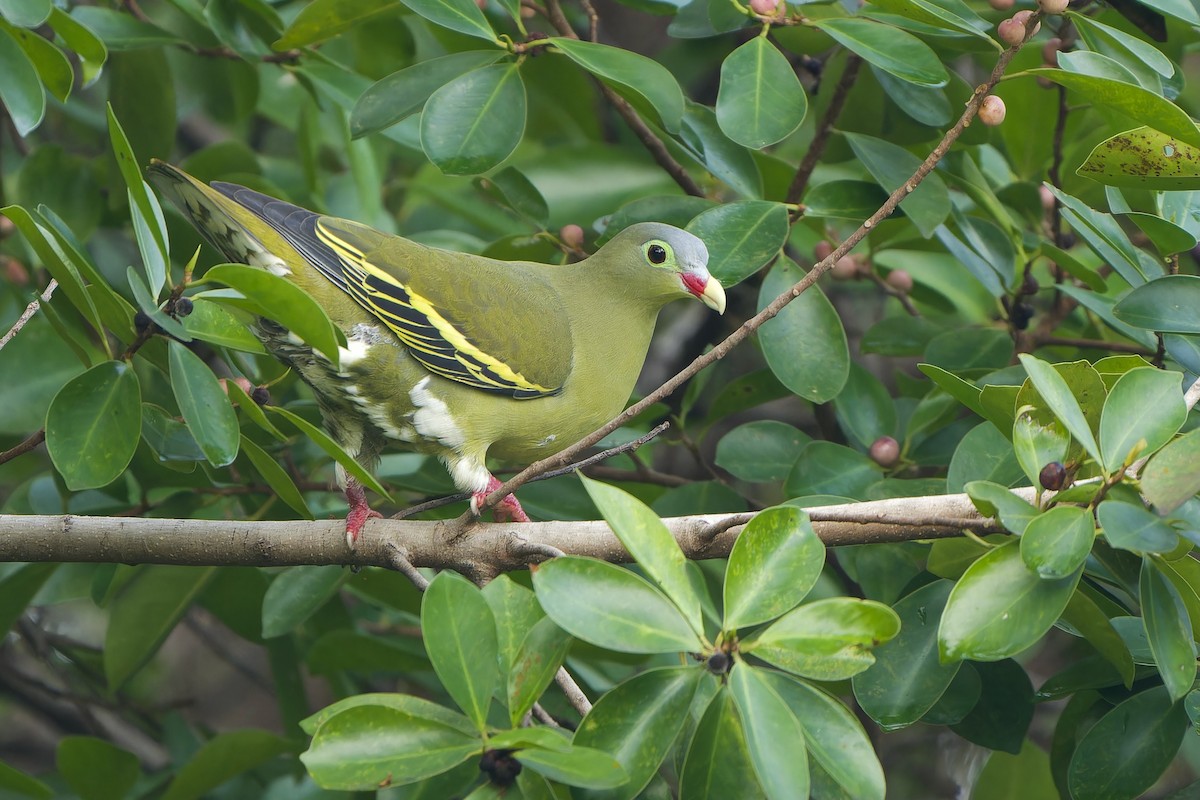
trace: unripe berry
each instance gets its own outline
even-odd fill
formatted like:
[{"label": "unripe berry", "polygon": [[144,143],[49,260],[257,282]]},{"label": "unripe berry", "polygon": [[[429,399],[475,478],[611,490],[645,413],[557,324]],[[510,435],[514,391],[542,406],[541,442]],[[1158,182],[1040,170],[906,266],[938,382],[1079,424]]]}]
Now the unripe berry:
[{"label": "unripe berry", "polygon": [[834,248],[828,241],[820,240],[813,246],[813,255],[814,263],[819,263],[832,254]]},{"label": "unripe berry", "polygon": [[251,398],[258,406],[265,406],[270,404],[271,398],[269,390],[264,386],[257,386],[251,393]]},{"label": "unripe berry", "polygon": [[859,268],[858,264],[853,257],[847,255],[838,259],[834,264],[831,270],[831,274],[834,280],[850,280],[858,277]]},{"label": "unripe berry", "polygon": [[252,383],[245,377],[237,377],[232,379],[224,378],[218,379],[223,390],[228,394],[227,384],[231,381],[235,383],[247,394],[252,393],[255,389]]},{"label": "unripe berry", "polygon": [[1057,491],[1064,487],[1066,480],[1066,469],[1062,463],[1057,461],[1049,463],[1043,467],[1039,474],[1039,483],[1045,489],[1053,491]]},{"label": "unripe berry", "polygon": [[174,303],[173,310],[173,315],[177,318],[182,318],[191,314],[194,309],[194,304],[192,300],[186,297],[181,297]]},{"label": "unripe berry", "polygon": [[[997,32],[999,37],[1006,45],[1015,46],[1020,44],[1024,41],[1026,33],[1025,26],[1034,12],[1027,10],[1021,10],[1008,19],[1004,20],[997,25]],[[1036,34],[1040,28],[1040,22],[1035,25],[1031,35]]]},{"label": "unripe berry", "polygon": [[999,125],[1004,121],[1006,114],[1006,108],[1002,99],[994,95],[988,95],[983,100],[979,108],[978,117],[983,124],[994,127]]},{"label": "unripe berry", "polygon": [[750,5],[751,10],[755,13],[764,16],[774,16],[778,5],[778,0],[751,0]]},{"label": "unripe berry", "polygon": [[1036,294],[1040,287],[1037,280],[1032,274],[1027,272],[1024,276],[1020,290],[1020,294],[1028,296]]},{"label": "unripe berry", "polygon": [[989,0],[989,5],[994,9],[1000,11],[1007,11],[1011,9],[1015,3],[1015,0]]},{"label": "unripe berry", "polygon": [[5,281],[12,285],[20,287],[27,286],[30,282],[31,278],[28,270],[24,264],[16,259],[0,255],[0,262],[3,266],[3,273]]},{"label": "unripe berry", "polygon": [[562,242],[570,248],[577,250],[582,248],[584,240],[584,232],[580,225],[574,224],[567,224],[562,227],[560,231],[560,238]]},{"label": "unripe berry", "polygon": [[134,320],[134,326],[136,331],[141,332],[145,331],[152,323],[151,318],[143,311],[139,310],[135,313]]},{"label": "unripe berry", "polygon": [[909,294],[913,287],[913,279],[911,275],[908,271],[901,269],[897,269],[890,272],[886,277],[885,281],[890,287],[903,294]]},{"label": "unripe berry", "polygon": [[1039,187],[1039,195],[1044,211],[1049,212],[1053,210],[1055,205],[1056,199],[1052,191],[1047,187],[1043,185]]},{"label": "unripe berry", "polygon": [[718,651],[710,655],[706,663],[706,667],[713,675],[723,675],[729,672],[732,665],[732,659],[726,652]]},{"label": "unripe berry", "polygon": [[869,450],[870,456],[876,463],[885,468],[893,466],[899,461],[900,449],[898,442],[890,436],[882,436],[873,442]]},{"label": "unripe berry", "polygon": [[16,229],[14,222],[6,216],[0,216],[0,239],[6,238],[14,233]]},{"label": "unripe berry", "polygon": [[1039,7],[1045,14],[1059,15],[1065,12],[1068,6],[1069,0],[1036,0]]}]

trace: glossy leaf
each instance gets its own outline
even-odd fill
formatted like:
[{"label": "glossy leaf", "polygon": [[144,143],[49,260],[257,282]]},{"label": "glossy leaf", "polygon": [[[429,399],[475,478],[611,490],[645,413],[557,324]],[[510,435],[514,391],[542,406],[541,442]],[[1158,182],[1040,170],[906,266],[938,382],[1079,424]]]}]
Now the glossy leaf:
[{"label": "glossy leaf", "polygon": [[571,637],[547,617],[537,622],[524,638],[517,652],[508,675],[507,691],[510,720],[515,727],[542,694],[553,679],[566,656],[572,641]]},{"label": "glossy leaf", "polygon": [[809,603],[789,612],[750,641],[742,643],[742,649],[792,673],[818,680],[841,680],[859,673],[875,662],[871,649],[891,639],[899,632],[900,620],[893,610],[877,602],[845,597],[838,597]]},{"label": "glossy leaf", "polygon": [[[885,140],[860,134],[846,133],[844,135],[858,159],[885,190],[891,192],[904,185],[920,165],[921,159],[903,148]],[[949,214],[951,209],[949,194],[944,184],[936,174],[931,174],[901,201],[901,208],[923,236],[929,238]]]},{"label": "glossy leaf", "polygon": [[882,471],[876,463],[867,456],[847,447],[824,441],[814,441],[804,448],[785,484],[786,495],[793,497],[825,494],[846,497],[858,497],[883,477]]},{"label": "glossy leaf", "polygon": [[317,728],[310,747],[300,758],[316,781],[323,787],[348,791],[377,789],[384,782],[394,785],[409,783],[443,773],[483,750],[480,740],[446,724],[402,709],[371,705],[362,705],[347,708],[328,718]]},{"label": "glossy leaf", "polygon": [[577,746],[570,746],[562,749],[528,748],[517,751],[514,756],[524,766],[542,775],[550,780],[593,789],[611,789],[626,783],[627,776],[622,767],[610,755],[599,750]]},{"label": "glossy leaf", "polygon": [[631,94],[645,101],[657,114],[664,128],[671,133],[678,133],[683,112],[683,93],[671,72],[654,60],[620,48],[578,39],[557,37],[550,39],[555,48],[582,68],[627,95]]},{"label": "glossy leaf", "polygon": [[845,17],[813,20],[812,24],[833,38],[837,42],[869,63],[905,81],[924,86],[937,87],[945,85],[950,78],[937,55],[923,42],[907,32],[863,18]]},{"label": "glossy leaf", "polygon": [[786,208],[780,203],[760,201],[746,201],[717,206],[698,215],[685,228],[704,241],[709,253],[708,270],[727,288],[744,280],[767,264],[777,255],[787,239],[788,225]]},{"label": "glossy leaf", "polygon": [[213,567],[189,567],[162,565],[145,565],[136,568],[133,577],[123,588],[111,605],[103,653],[105,677],[111,690],[118,689],[153,656],[166,638],[187,611],[193,601],[217,570]]},{"label": "glossy leaf", "polygon": [[425,647],[435,672],[448,693],[482,731],[485,727],[492,694],[498,683],[497,665],[498,647],[495,620],[487,603],[474,585],[452,572],[442,572],[430,583],[423,596],[421,608],[421,625]]},{"label": "glossy leaf", "polygon": [[1179,544],[1179,537],[1176,531],[1159,517],[1141,506],[1117,500],[1104,500],[1096,509],[1097,520],[1104,531],[1105,538],[1111,546],[1140,554],[1149,553],[1169,553]]},{"label": "glossy leaf", "polygon": [[[824,402],[834,398],[841,392],[848,378],[850,359],[846,335],[837,312],[818,286],[811,286],[759,329],[759,340],[768,364],[780,381],[798,396],[811,402]],[[763,282],[759,295],[759,309],[765,306],[804,277],[805,271],[785,256],[777,261]]]},{"label": "glossy leaf", "polygon": [[0,70],[6,77],[4,81],[0,81],[0,99],[18,134],[23,137],[29,134],[39,126],[44,116],[46,100],[36,68],[19,44],[7,30],[0,29]]},{"label": "glossy leaf", "polygon": [[301,565],[288,568],[275,576],[267,590],[262,603],[262,636],[267,639],[285,635],[304,623],[336,595],[348,576],[344,568],[333,565]]},{"label": "glossy leaf", "polygon": [[773,482],[785,479],[795,463],[800,452],[812,438],[789,424],[773,420],[757,420],[739,426],[725,434],[718,443],[714,461],[719,466],[739,479],[754,482]]},{"label": "glossy leaf", "polygon": [[1095,524],[1090,510],[1082,507],[1064,505],[1055,507],[1033,518],[1025,529],[1020,542],[1020,553],[1025,564],[1041,578],[1055,580],[1070,577],[1081,567],[1089,554],[1096,535]]},{"label": "glossy leaf", "polygon": [[767,671],[739,662],[733,666],[729,679],[729,689],[744,728],[749,755],[760,785],[770,800],[807,796],[809,792],[809,775],[807,753],[799,746],[805,739],[801,722],[792,710],[775,691],[765,675]]},{"label": "glossy leaf", "polygon": [[60,741],[56,753],[56,766],[76,794],[83,800],[119,800],[126,795],[140,776],[141,772],[137,756],[104,740],[88,736],[68,736]]},{"label": "glossy leaf", "polygon": [[167,345],[172,389],[181,412],[198,444],[211,464],[218,467],[231,463],[237,455],[240,436],[236,415],[227,397],[209,366],[183,344],[173,341]]},{"label": "glossy leaf", "polygon": [[1200,461],[1200,433],[1191,431],[1166,445],[1153,456],[1141,472],[1141,488],[1146,497],[1161,513],[1169,513],[1200,492],[1200,470],[1195,468]]},{"label": "glossy leaf", "polygon": [[577,638],[620,652],[660,653],[701,650],[701,641],[677,607],[661,592],[645,580],[629,571],[602,561],[578,557],[560,557],[540,565],[533,574],[534,588],[545,611],[559,625]]},{"label": "glossy leaf", "polygon": [[372,474],[365,470],[354,458],[349,455],[324,431],[288,409],[273,405],[266,407],[268,411],[282,417],[321,448],[328,455],[366,487],[386,498],[391,499],[387,491]]},{"label": "glossy leaf", "polygon": [[[735,192],[746,199],[757,199],[762,197],[762,179],[759,168],[748,150],[730,140],[720,128],[713,109],[685,99],[684,113],[681,124],[680,136],[683,143],[692,153],[714,176],[723,181]],[[687,225],[685,219],[679,226]],[[701,200],[701,198],[688,198],[692,200]]]},{"label": "glossy leaf", "polygon": [[1181,384],[1183,377],[1180,373],[1160,370],[1152,367],[1142,367],[1128,372],[1121,376],[1112,387],[1105,402],[1100,425],[1100,444],[1105,466],[1109,472],[1114,472],[1142,455],[1154,452],[1170,441],[1182,426],[1187,416]]},{"label": "glossy leaf", "polygon": [[4,762],[0,762],[0,789],[15,793],[16,796],[36,798],[40,800],[48,800],[56,794],[48,785],[10,766]]},{"label": "glossy leaf", "polygon": [[701,719],[689,746],[680,778],[680,798],[695,798],[735,797],[753,800],[764,796],[756,781],[742,722],[735,708],[731,692],[723,687],[708,706]]},{"label": "glossy leaf", "polygon": [[1147,556],[1143,558],[1139,584],[1139,595],[1148,642],[1164,684],[1173,701],[1177,701],[1190,691],[1197,675],[1197,651],[1187,609],[1175,587],[1159,569],[1153,559]]},{"label": "glossy leaf", "polygon": [[271,47],[277,51],[281,51],[310,46],[326,41],[370,20],[394,13],[402,7],[394,0],[317,0],[303,8],[290,23],[282,35]]},{"label": "glossy leaf", "polygon": [[410,695],[389,693],[367,693],[349,696],[330,705],[300,722],[300,728],[310,735],[315,734],[321,726],[336,716],[350,709],[362,707],[380,707],[399,711],[405,716],[429,721],[456,731],[469,738],[477,736],[474,724],[462,714],[425,699]]},{"label": "glossy leaf", "polygon": [[1079,578],[1079,572],[1062,579],[1050,580],[1041,578],[1027,567],[1022,559],[1018,542],[1014,541],[991,550],[968,568],[951,593],[939,630],[939,652],[943,660],[968,659],[979,661],[996,661],[1022,651],[1042,637],[1066,607]]},{"label": "glossy leaf", "polygon": [[734,141],[748,148],[759,149],[784,139],[799,127],[807,111],[807,98],[792,65],[767,38],[759,36],[752,38],[728,55],[722,63],[719,92],[716,103],[716,118],[722,130]]},{"label": "glossy leaf", "polygon": [[902,728],[920,719],[941,697],[959,670],[960,662],[942,663],[937,656],[938,625],[953,585],[950,581],[936,581],[911,593],[892,607],[900,619],[900,632],[896,637],[874,649],[875,663],[853,677],[854,695],[864,711],[886,731]]},{"label": "glossy leaf", "polygon": [[125,471],[135,453],[141,430],[141,402],[139,381],[131,365],[121,361],[109,361],[97,365],[67,382],[51,401],[46,418],[46,443],[51,459],[69,488],[75,491],[106,486]]},{"label": "glossy leaf", "polygon": [[1059,211],[1062,216],[1097,255],[1113,267],[1126,282],[1135,287],[1140,286],[1148,280],[1162,276],[1164,271],[1161,262],[1142,250],[1135,248],[1117,220],[1112,215],[1094,210],[1075,198],[1045,183],[1049,190],[1063,206]]},{"label": "glossy leaf", "polygon": [[1157,191],[1176,191],[1200,189],[1200,146],[1189,144],[1176,137],[1148,127],[1140,127],[1111,137],[1096,145],[1077,170],[1078,174],[1110,186]]},{"label": "glossy leaf", "polygon": [[1188,275],[1169,275],[1157,279],[1136,288],[1121,299],[1113,309],[1114,314],[1122,321],[1140,328],[1162,332],[1189,333],[1200,333],[1200,319],[1188,311],[1195,308],[1191,303],[1200,299],[1200,277]]},{"label": "glossy leaf", "polygon": [[670,599],[685,617],[693,631],[700,636],[703,632],[701,621],[701,600],[688,575],[686,558],[675,539],[661,520],[648,506],[622,490],[581,476],[580,477],[589,496],[614,533],[640,567]]},{"label": "glossy leaf", "polygon": [[1050,410],[1097,463],[1104,464],[1097,444],[1082,410],[1066,381],[1052,366],[1027,354],[1021,354],[1019,358],[1033,384]]},{"label": "glossy leaf", "polygon": [[1005,527],[1013,533],[1019,535],[1023,533],[1028,525],[1039,513],[1036,507],[1014,494],[1006,487],[986,481],[976,481],[967,484],[965,489],[980,513],[998,518]]},{"label": "glossy leaf", "polygon": [[526,89],[515,64],[496,64],[475,69],[445,84],[429,97],[420,122],[422,147],[429,159],[447,175],[471,175],[485,172],[503,162],[515,149],[523,137],[526,123]]},{"label": "glossy leaf", "polygon": [[[464,74],[495,63],[504,55],[500,50],[471,50],[422,61],[393,73],[371,85],[358,99],[350,116],[351,134],[355,138],[389,128],[421,109],[432,94],[444,85]],[[387,5],[393,5],[392,0],[379,0]]]},{"label": "glossy leaf", "polygon": [[668,667],[649,670],[634,676],[601,696],[581,723],[573,738],[575,744],[601,750],[612,755],[628,774],[628,783],[613,790],[579,792],[580,796],[589,800],[632,800],[653,777],[685,723],[697,687],[705,672],[691,667]]},{"label": "glossy leaf", "polygon": [[723,630],[732,631],[771,620],[791,610],[804,598],[815,584],[825,564],[825,548],[813,529],[806,513],[792,506],[778,506],[758,513],[743,529],[730,554],[725,573]]},{"label": "glossy leaf", "polygon": [[1039,409],[1026,407],[1015,418],[1012,429],[1012,439],[1013,451],[1020,466],[1031,485],[1038,485],[1042,471],[1048,464],[1067,460],[1071,438],[1060,421]]},{"label": "glossy leaf", "polygon": [[440,26],[468,35],[499,43],[495,33],[478,5],[471,0],[402,0],[406,6],[424,18]]}]

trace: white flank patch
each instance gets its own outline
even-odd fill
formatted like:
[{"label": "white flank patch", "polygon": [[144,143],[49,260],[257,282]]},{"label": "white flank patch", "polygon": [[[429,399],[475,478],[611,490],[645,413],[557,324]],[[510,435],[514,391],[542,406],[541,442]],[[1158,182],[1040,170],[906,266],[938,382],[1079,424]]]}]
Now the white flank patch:
[{"label": "white flank patch", "polygon": [[273,274],[281,277],[291,275],[292,271],[280,258],[258,248],[255,242],[248,247],[247,264],[264,269]]},{"label": "white flank patch", "polygon": [[415,409],[411,415],[414,428],[423,438],[436,441],[445,446],[452,448],[461,447],[465,441],[465,437],[443,401],[432,394],[427,387],[431,377],[427,376],[415,385],[409,394]]},{"label": "white flank patch", "polygon": [[339,347],[339,361],[343,367],[348,368],[353,366],[364,359],[368,355],[369,343],[363,339],[357,338],[348,338],[348,348]]}]

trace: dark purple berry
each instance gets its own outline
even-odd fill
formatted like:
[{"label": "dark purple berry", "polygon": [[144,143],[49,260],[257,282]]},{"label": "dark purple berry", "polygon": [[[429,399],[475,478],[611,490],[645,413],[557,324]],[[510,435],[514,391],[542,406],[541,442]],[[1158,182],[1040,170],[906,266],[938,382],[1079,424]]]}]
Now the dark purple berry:
[{"label": "dark purple berry", "polygon": [[511,786],[522,769],[522,764],[512,756],[513,751],[504,749],[487,750],[481,757],[479,765],[480,771],[487,775],[490,782],[500,787]]},{"label": "dark purple berry", "polygon": [[195,308],[192,300],[185,297],[181,297],[174,303],[173,310],[173,315],[177,318],[182,318],[191,314]]},{"label": "dark purple berry", "polygon": [[728,653],[718,651],[710,655],[706,664],[707,669],[714,675],[723,675],[729,672],[732,665],[732,660]]},{"label": "dark purple berry", "polygon": [[264,386],[259,386],[254,388],[251,394],[251,398],[258,406],[265,406],[270,404],[271,400],[271,396],[269,390]]},{"label": "dark purple berry", "polygon": [[1057,461],[1046,464],[1039,473],[1039,483],[1045,490],[1056,491],[1062,489],[1066,481],[1066,469],[1062,463]]}]

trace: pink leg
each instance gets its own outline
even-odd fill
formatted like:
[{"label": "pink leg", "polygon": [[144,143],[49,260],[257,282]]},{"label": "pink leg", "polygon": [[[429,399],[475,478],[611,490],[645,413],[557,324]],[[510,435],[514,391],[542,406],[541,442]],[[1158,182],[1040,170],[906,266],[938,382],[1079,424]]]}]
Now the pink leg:
[{"label": "pink leg", "polygon": [[[494,519],[498,522],[530,522],[530,518],[523,510],[519,502],[514,495],[509,494],[493,508]],[[487,496],[501,486],[501,482],[493,476],[489,476],[488,484],[485,490],[473,493],[471,504],[472,510],[476,513]]]},{"label": "pink leg", "polygon": [[353,550],[367,520],[371,518],[381,518],[382,514],[371,509],[367,501],[364,488],[355,478],[348,477],[344,491],[350,507],[346,520],[346,530],[347,544]]}]

